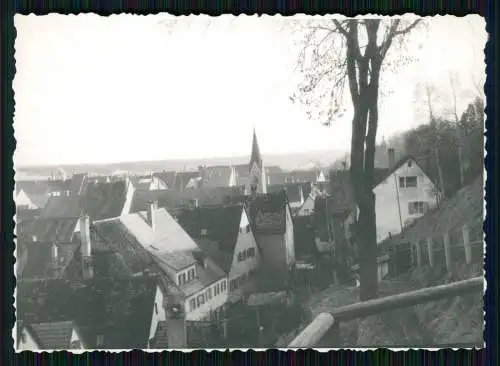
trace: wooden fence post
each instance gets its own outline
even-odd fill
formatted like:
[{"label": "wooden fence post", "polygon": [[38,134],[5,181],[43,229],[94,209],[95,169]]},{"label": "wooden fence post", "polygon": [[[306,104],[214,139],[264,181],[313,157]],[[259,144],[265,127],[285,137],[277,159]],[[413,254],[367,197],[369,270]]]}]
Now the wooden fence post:
[{"label": "wooden fence post", "polygon": [[443,236],[444,250],[446,267],[449,274],[452,270],[452,261],[451,254],[450,239],[449,232],[446,232]]},{"label": "wooden fence post", "polygon": [[432,237],[428,237],[427,240],[427,248],[429,260],[429,264],[431,268],[434,268],[434,258],[433,245],[433,241]]},{"label": "wooden fence post", "polygon": [[465,224],[462,229],[463,241],[464,248],[465,252],[465,259],[467,264],[470,264],[472,255],[471,251],[470,240],[470,232],[469,228],[467,224]]},{"label": "wooden fence post", "polygon": [[420,243],[419,239],[418,241],[417,239],[414,243],[416,249],[416,253],[417,267],[420,268],[422,264],[422,253]]}]

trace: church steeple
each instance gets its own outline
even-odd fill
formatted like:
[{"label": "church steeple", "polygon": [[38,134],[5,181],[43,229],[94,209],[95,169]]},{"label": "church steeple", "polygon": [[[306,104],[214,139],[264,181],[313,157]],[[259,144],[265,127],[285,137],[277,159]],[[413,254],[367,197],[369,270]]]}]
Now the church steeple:
[{"label": "church steeple", "polygon": [[256,136],[255,128],[254,126],[253,133],[252,149],[249,166],[249,170],[250,174],[247,188],[247,192],[253,195],[260,193],[267,193],[267,187],[265,173],[263,166],[263,162]]},{"label": "church steeple", "polygon": [[255,130],[254,126],[253,133],[252,152],[249,167],[250,172],[255,162],[258,166],[261,170],[262,168],[262,160]]}]

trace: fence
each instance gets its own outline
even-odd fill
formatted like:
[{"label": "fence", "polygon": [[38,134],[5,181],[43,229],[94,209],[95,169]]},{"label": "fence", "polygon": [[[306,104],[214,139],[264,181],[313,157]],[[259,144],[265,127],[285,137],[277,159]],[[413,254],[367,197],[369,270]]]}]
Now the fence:
[{"label": "fence", "polygon": [[[477,277],[469,280],[455,282],[450,284],[437,286],[377,299],[353,304],[338,308],[329,313],[321,313],[289,344],[288,348],[328,348],[337,347],[341,344],[340,323],[381,313],[412,306],[456,296],[462,295],[474,292],[479,292],[483,290],[483,277]],[[478,346],[475,344],[447,345],[429,345],[429,347],[440,347],[444,346],[461,347],[469,347]]]},{"label": "fence", "polygon": [[398,265],[406,268],[408,260],[413,267],[420,267],[425,266],[446,268],[448,272],[452,272],[453,263],[468,263],[466,264],[481,263],[483,260],[483,231],[482,224],[471,226],[465,225],[458,229],[452,230],[444,234],[417,240],[412,243],[403,243],[398,246],[396,250],[390,253],[396,272],[402,272],[397,269]]}]

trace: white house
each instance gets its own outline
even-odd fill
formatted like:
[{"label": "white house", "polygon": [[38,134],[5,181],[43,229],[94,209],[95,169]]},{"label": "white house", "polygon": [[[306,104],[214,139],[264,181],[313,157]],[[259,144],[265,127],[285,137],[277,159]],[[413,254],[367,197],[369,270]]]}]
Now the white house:
[{"label": "white house", "polygon": [[54,322],[39,323],[26,325],[18,324],[20,328],[18,331],[17,349],[21,351],[27,350],[31,351],[44,350],[51,350],[84,349],[85,347],[82,341],[77,328],[73,321],[60,321]]},{"label": "white house", "polygon": [[253,233],[245,206],[241,205],[224,206],[220,205],[216,207],[200,207],[185,211],[178,216],[179,223],[196,241],[209,258],[213,259],[216,263],[228,276],[229,283],[228,294],[230,302],[238,301],[242,296],[246,287],[251,281],[252,274],[257,270],[261,262],[260,252]]},{"label": "white house", "polygon": [[385,178],[376,184],[373,190],[375,196],[376,212],[377,242],[383,241],[390,235],[394,235],[400,233],[402,229],[414,220],[424,215],[426,211],[436,206],[439,198],[435,184],[432,181],[426,174],[415,158],[411,156],[406,156],[393,166]]}]

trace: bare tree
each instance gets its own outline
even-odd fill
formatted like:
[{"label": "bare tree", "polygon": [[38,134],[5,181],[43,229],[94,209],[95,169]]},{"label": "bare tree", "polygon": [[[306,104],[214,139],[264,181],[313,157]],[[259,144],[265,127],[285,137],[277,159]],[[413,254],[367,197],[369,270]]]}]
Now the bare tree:
[{"label": "bare tree", "polygon": [[457,84],[456,86],[457,79],[455,74],[450,74],[450,82],[452,98],[452,112],[456,125],[456,137],[458,154],[458,158],[460,177],[460,187],[463,187],[464,183],[464,173],[463,154],[462,150],[463,146],[463,141],[462,130],[460,124],[460,120],[458,115],[457,106]]},{"label": "bare tree", "polygon": [[[376,18],[372,19],[330,19],[309,24],[306,34],[304,52],[300,54],[299,62],[305,77],[305,83],[299,86],[298,96],[301,102],[318,111],[318,118],[322,123],[329,125],[344,114],[344,85],[347,84],[353,109],[350,160],[350,173],[354,198],[358,211],[356,236],[360,254],[359,258],[360,270],[360,297],[362,301],[377,297],[378,287],[377,257],[378,253],[376,235],[375,199],[373,192],[375,147],[378,124],[378,110],[381,75],[382,71],[396,64],[383,61],[398,38],[401,42],[418,24],[420,19],[407,22],[402,19]],[[313,118],[309,108],[309,116]]]}]

